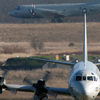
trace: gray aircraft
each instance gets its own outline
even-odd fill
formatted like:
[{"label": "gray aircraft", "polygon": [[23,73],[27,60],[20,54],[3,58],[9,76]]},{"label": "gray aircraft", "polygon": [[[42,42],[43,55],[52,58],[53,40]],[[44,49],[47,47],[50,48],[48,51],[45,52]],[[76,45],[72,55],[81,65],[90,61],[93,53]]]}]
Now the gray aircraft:
[{"label": "gray aircraft", "polygon": [[[50,60],[46,59],[35,58],[31,57],[26,57],[29,59],[44,61],[54,63],[62,64],[71,66],[72,69],[69,74],[68,84],[69,84],[68,88],[49,87],[48,86],[47,88],[45,83],[48,79],[49,74],[50,76],[50,72],[47,71],[47,74],[41,79],[40,79],[36,81],[38,82],[34,83],[30,80],[25,78],[24,81],[31,85],[24,85],[6,84],[4,81],[4,78],[7,72],[6,72],[0,77],[0,85],[1,93],[5,87],[6,90],[13,91],[21,91],[30,92],[34,92],[34,95],[33,100],[48,100],[48,94],[55,95],[53,96],[62,95],[71,96],[76,100],[93,100],[98,96],[100,96],[100,72],[96,65],[100,65],[100,63],[93,63],[89,61],[88,62],[87,45],[87,36],[86,19],[86,13],[87,11],[83,9],[84,17],[84,30],[83,47],[83,60],[77,63],[73,63],[61,61]],[[2,79],[3,79],[2,82],[1,79]]]},{"label": "gray aircraft", "polygon": [[53,22],[53,23],[57,21],[58,23],[62,22],[61,18],[68,16],[79,16],[83,15],[82,10],[83,12],[83,9],[87,11],[87,14],[92,14],[99,13],[100,11],[100,0],[93,0],[95,1],[91,1],[86,3],[72,3],[56,4],[45,4],[29,5],[22,5],[18,6],[13,10],[8,13],[8,15],[19,19],[22,19],[24,23],[24,19],[33,18],[39,18],[52,19],[51,22]]}]

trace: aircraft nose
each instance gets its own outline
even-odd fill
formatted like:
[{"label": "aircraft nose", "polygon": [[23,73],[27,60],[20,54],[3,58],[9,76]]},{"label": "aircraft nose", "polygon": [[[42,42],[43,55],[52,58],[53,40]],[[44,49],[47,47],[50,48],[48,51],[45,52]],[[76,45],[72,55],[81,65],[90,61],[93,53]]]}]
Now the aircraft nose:
[{"label": "aircraft nose", "polygon": [[81,95],[87,98],[93,98],[94,96],[93,91],[94,93],[94,88],[89,86],[88,87],[84,87],[81,92]]},{"label": "aircraft nose", "polygon": [[[93,99],[97,96],[99,91],[98,84],[91,82],[85,83],[87,82],[76,82],[78,83],[74,83],[74,85],[72,85],[74,97],[78,98],[82,98],[80,99],[82,100]],[[79,99],[77,99],[79,100],[81,100]]]},{"label": "aircraft nose", "polygon": [[13,16],[14,12],[13,14],[13,11],[11,11],[7,14],[10,16]]}]

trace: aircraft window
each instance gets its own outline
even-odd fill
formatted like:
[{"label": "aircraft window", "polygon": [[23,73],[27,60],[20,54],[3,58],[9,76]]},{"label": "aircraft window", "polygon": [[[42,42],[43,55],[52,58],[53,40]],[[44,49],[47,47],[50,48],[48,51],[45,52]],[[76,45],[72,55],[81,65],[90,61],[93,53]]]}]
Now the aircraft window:
[{"label": "aircraft window", "polygon": [[93,81],[93,77],[92,76],[88,76],[87,79],[88,80]]},{"label": "aircraft window", "polygon": [[83,76],[83,80],[86,80],[86,76]]},{"label": "aircraft window", "polygon": [[21,9],[19,5],[17,8],[14,9],[19,10]]},{"label": "aircraft window", "polygon": [[82,77],[80,76],[76,76],[76,81],[81,81]]},{"label": "aircraft window", "polygon": [[94,81],[97,81],[97,79],[94,75]]}]

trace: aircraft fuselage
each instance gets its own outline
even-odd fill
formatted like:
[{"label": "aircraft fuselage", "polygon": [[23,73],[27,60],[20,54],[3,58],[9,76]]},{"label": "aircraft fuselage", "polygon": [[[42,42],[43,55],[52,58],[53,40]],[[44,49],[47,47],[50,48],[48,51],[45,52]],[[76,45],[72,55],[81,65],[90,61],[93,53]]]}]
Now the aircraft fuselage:
[{"label": "aircraft fuselage", "polygon": [[69,74],[70,77],[68,81],[69,85],[69,89],[71,94],[75,99],[76,100],[94,100],[97,96],[99,92],[100,88],[100,74],[98,68],[91,62],[87,61],[86,64],[86,69],[84,69],[84,62],[82,61],[78,63],[73,67],[73,68]]},{"label": "aircraft fuselage", "polygon": [[40,18],[55,19],[60,18],[68,16],[79,16],[83,15],[82,10],[85,8],[87,11],[88,16],[89,14],[93,14],[98,13],[100,12],[100,4],[97,3],[93,4],[95,3],[90,4],[92,3],[74,3],[70,4],[72,3],[69,3],[65,4],[47,4],[31,5],[21,5],[16,8],[8,13],[10,16],[22,19],[31,18]]}]

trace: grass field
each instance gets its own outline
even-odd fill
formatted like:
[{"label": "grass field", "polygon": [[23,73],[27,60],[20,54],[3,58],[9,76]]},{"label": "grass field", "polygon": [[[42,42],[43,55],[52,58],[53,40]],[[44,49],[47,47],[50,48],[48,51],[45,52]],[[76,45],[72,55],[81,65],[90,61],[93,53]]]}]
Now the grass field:
[{"label": "grass field", "polygon": [[[30,41],[33,37],[37,37],[39,39],[37,40],[42,40],[44,42],[69,42],[82,43],[83,33],[83,23],[65,23],[57,24],[53,24],[49,23],[51,24],[0,24],[0,42],[27,42],[25,41],[30,42]],[[100,42],[100,34],[99,36],[100,30],[100,23],[87,23],[88,27],[88,42],[91,43],[96,43]]]},{"label": "grass field", "polygon": [[[83,23],[68,23],[54,24],[48,23],[50,24],[0,24],[0,58],[5,59],[9,58],[10,57],[15,57],[18,55],[23,57],[23,56],[41,54],[51,54],[68,53],[66,54],[80,52],[82,53],[82,49],[83,45],[82,43],[83,39]],[[88,25],[88,50],[91,51],[99,52],[100,48],[100,23],[87,23]],[[30,43],[33,38],[37,38],[37,40],[43,42],[44,44],[44,48],[39,52],[31,47]],[[69,43],[73,43],[76,44],[72,47],[68,47]],[[7,53],[7,52],[8,51],[12,51],[12,53]],[[7,51],[4,50],[6,46],[6,48]],[[6,55],[5,57],[5,53],[6,52]],[[19,52],[16,52],[17,51]]]}]

